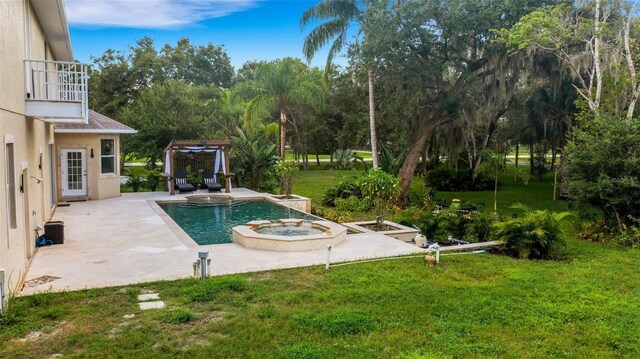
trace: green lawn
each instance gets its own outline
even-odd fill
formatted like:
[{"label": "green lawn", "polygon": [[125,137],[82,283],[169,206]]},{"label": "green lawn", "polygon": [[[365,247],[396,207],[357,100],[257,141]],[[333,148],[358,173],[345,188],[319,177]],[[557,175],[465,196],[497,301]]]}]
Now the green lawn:
[{"label": "green lawn", "polygon": [[[499,214],[509,214],[515,211],[509,208],[515,202],[520,202],[532,208],[541,209],[549,209],[553,211],[567,211],[567,201],[553,201],[553,173],[546,173],[541,181],[536,177],[531,177],[526,185],[520,181],[514,181],[512,172],[499,174],[498,209]],[[357,177],[363,171],[347,170],[326,170],[324,165],[319,167],[312,164],[309,171],[300,171],[296,173],[292,192],[317,201],[321,200],[326,189],[335,185],[344,177]],[[469,202],[483,206],[487,209],[493,210],[494,191],[476,191],[474,192],[437,192],[437,198],[449,202],[455,198],[459,199],[463,202]],[[424,187],[424,180],[419,177],[414,177],[411,187],[413,193],[420,193]]]},{"label": "green lawn", "polygon": [[[548,209],[554,211],[567,211],[567,201],[553,201],[553,173],[548,173],[543,176],[542,180],[532,176],[526,185],[520,181],[515,182],[512,173],[503,173],[499,175],[499,190],[497,196],[498,213],[502,214],[506,214],[514,212],[509,208],[514,203],[519,202],[536,209]],[[483,205],[486,209],[493,210],[494,195],[494,191],[479,191],[475,192],[438,192],[437,197],[450,202],[453,198],[457,198],[464,202],[468,201],[479,205]]]},{"label": "green lawn", "polygon": [[[524,358],[555,357],[600,358],[640,357],[640,277],[637,271],[640,251],[569,239],[562,261],[539,261],[517,260],[497,254],[472,254],[442,257],[441,266],[425,269],[421,258],[405,258],[335,267],[327,271],[320,267],[313,267],[218,277],[205,280],[184,280],[157,282],[124,287],[39,295],[19,298],[13,302],[12,313],[0,322],[0,357],[49,357],[56,353],[74,357],[299,358],[390,358],[491,357]],[[533,178],[526,187],[504,176],[499,196],[501,209],[518,200],[538,208],[565,209],[565,204],[551,201],[549,178],[539,181]],[[326,187],[333,185],[342,177],[357,172],[316,170],[298,173],[294,192],[319,200]],[[145,312],[138,310],[136,295],[148,291],[158,292],[167,305],[165,309]],[[440,197],[491,203],[492,192],[439,193]]]},{"label": "green lawn", "polygon": [[[128,287],[41,295],[19,298],[14,304],[18,317],[14,323],[0,325],[0,357],[47,357],[58,353],[75,357],[97,357],[312,358],[477,357],[636,357],[640,356],[640,278],[636,271],[640,253],[636,250],[610,248],[595,244],[572,240],[568,248],[568,261],[526,261],[488,254],[443,257],[442,266],[435,268],[425,268],[420,257],[335,267],[327,271],[318,267],[219,277],[204,281],[186,280],[153,283]],[[168,306],[165,310],[141,312],[137,307],[136,294],[146,290],[157,291]]]},{"label": "green lawn", "polygon": [[293,193],[319,201],[321,200],[326,189],[336,185],[344,177],[356,177],[363,172],[361,171],[349,170],[329,170],[323,169],[325,166],[310,166],[311,170],[309,171],[300,171],[296,173],[292,190]]},{"label": "green lawn", "polygon": [[[361,151],[356,151],[358,150],[354,151],[357,155],[363,158],[371,158],[372,156],[371,152]],[[320,154],[318,157],[322,160],[328,160],[332,157],[331,156],[330,154]],[[293,157],[293,151],[291,150],[286,150],[286,156],[285,154],[286,159],[292,159]],[[311,162],[315,162],[316,158],[316,154],[310,154],[309,157],[309,161]]]}]

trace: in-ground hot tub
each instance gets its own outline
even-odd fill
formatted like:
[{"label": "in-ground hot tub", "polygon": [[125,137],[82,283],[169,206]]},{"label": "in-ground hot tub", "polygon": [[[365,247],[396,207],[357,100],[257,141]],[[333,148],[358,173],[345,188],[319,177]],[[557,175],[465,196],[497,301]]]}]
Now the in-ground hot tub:
[{"label": "in-ground hot tub", "polygon": [[346,239],[347,227],[328,221],[305,221],[301,219],[282,219],[277,222],[263,221],[252,221],[244,225],[233,227],[233,241],[248,248],[278,251],[306,251],[310,250],[323,249],[330,245],[333,246],[339,244]]}]

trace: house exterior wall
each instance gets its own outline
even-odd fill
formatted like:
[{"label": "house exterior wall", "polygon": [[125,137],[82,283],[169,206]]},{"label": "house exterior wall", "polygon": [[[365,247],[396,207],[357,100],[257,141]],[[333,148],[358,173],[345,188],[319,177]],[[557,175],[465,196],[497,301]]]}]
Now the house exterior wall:
[{"label": "house exterior wall", "polygon": [[[10,291],[16,289],[25,273],[30,258],[35,250],[35,227],[50,219],[54,209],[52,205],[50,150],[49,144],[53,143],[53,125],[36,119],[25,116],[25,59],[45,60],[45,51],[48,60],[55,60],[50,50],[46,48],[45,35],[28,0],[1,0],[0,5],[0,95],[0,174],[0,183],[2,187],[0,191],[0,270],[5,269],[5,276],[9,280],[5,284]],[[6,185],[8,178],[6,156],[8,143],[12,143],[14,155],[15,204],[16,222],[15,228],[10,228],[8,216],[10,210]],[[24,185],[24,191],[19,190],[21,181]]]},{"label": "house exterior wall", "polygon": [[[70,199],[78,199],[76,198],[66,198],[62,196],[62,181],[60,177],[61,172],[60,161],[63,149],[71,149],[82,148],[86,150],[87,188],[87,195],[85,199],[93,200],[111,198],[120,196],[119,156],[119,135],[116,134],[112,135],[72,133],[55,133],[56,150],[58,161],[58,167],[55,172],[58,174],[57,189],[58,196],[61,200]],[[114,139],[116,158],[116,174],[101,174],[101,170],[100,147],[101,139]],[[91,149],[94,153],[94,158],[91,158]]]}]

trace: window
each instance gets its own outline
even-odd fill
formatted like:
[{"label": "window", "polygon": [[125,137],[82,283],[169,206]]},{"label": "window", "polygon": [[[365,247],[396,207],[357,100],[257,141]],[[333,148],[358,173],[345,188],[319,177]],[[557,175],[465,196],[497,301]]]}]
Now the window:
[{"label": "window", "polygon": [[116,167],[115,144],[115,140],[111,139],[101,139],[101,174],[116,174]]},{"label": "window", "polygon": [[14,143],[7,143],[5,150],[5,159],[6,169],[5,167],[6,181],[7,207],[8,224],[10,228],[17,228],[16,209],[15,167],[14,166]]}]

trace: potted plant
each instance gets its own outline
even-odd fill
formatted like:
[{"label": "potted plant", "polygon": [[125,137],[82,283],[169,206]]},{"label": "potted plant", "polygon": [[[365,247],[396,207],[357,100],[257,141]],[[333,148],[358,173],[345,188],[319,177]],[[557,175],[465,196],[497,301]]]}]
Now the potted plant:
[{"label": "potted plant", "polygon": [[299,169],[298,163],[294,161],[281,160],[275,164],[274,168],[281,182],[281,193],[286,197],[283,197],[287,199],[291,198],[292,187],[293,185],[294,175]]},{"label": "potted plant", "polygon": [[359,181],[359,186],[365,198],[371,201],[376,214],[376,226],[377,230],[383,230],[387,213],[391,208],[395,198],[399,191],[398,178],[381,170],[370,170],[363,175]]}]

